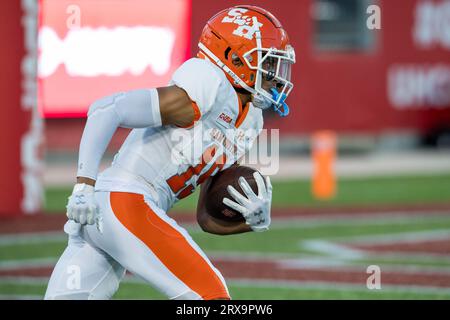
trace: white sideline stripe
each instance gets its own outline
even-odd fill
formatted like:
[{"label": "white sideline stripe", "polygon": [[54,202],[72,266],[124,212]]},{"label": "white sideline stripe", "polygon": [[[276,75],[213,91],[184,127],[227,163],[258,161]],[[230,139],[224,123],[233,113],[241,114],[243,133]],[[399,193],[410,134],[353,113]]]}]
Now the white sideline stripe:
[{"label": "white sideline stripe", "polygon": [[[207,251],[208,257],[213,257],[218,259],[229,260],[256,261],[275,259],[303,259],[326,258],[331,260],[340,258],[325,256],[322,257],[315,255],[300,253],[285,253],[275,252],[231,251],[222,251],[217,250],[213,251]],[[385,253],[375,253],[367,252],[367,259],[380,258],[396,260],[410,260],[414,263],[416,259],[419,263],[423,261],[428,262],[430,259],[430,254],[419,255],[421,254]],[[431,257],[435,261],[445,263],[450,263],[450,256],[436,255]],[[389,265],[389,262],[385,263]]]},{"label": "white sideline stripe", "polygon": [[36,244],[46,242],[56,242],[67,241],[67,234],[64,233],[62,229],[59,231],[40,232],[26,233],[12,234],[4,235],[0,235],[0,246],[4,246],[26,244]]},{"label": "white sideline stripe", "polygon": [[[365,284],[359,284],[335,282],[315,281],[281,280],[263,280],[243,278],[232,278],[226,283],[235,287],[254,288],[273,288],[284,289],[282,288],[298,289],[327,290],[376,292],[380,293],[387,292],[398,292],[428,294],[450,294],[450,288],[435,287],[431,286],[403,285],[386,285],[382,284],[382,290],[370,290],[366,288]],[[49,277],[20,277],[0,277],[0,284],[38,285],[47,285]],[[137,277],[127,274],[121,283],[138,284],[147,285],[145,281]],[[42,299],[42,296],[26,295],[14,295],[0,294],[0,297],[22,297],[26,300],[28,297]]]},{"label": "white sideline stripe", "polygon": [[[350,225],[348,226],[368,225],[382,225],[398,223],[401,224],[407,224],[423,220],[430,221],[438,221],[450,219],[450,211],[448,216],[446,215],[423,212],[419,214],[413,213],[403,212],[399,215],[396,215],[400,212],[391,212],[393,213],[379,215],[367,214],[330,215],[329,217],[284,217],[274,218],[270,229],[295,228],[312,228],[326,225],[341,226]],[[67,240],[67,236],[62,229],[59,231],[35,232],[0,235],[0,246],[4,246],[26,244],[33,244],[49,242],[61,242]],[[195,223],[187,223],[183,224],[179,223],[190,230],[189,231],[194,233],[203,232]]]},{"label": "white sideline stripe", "polygon": [[[318,258],[314,259],[281,260],[277,263],[280,268],[295,270],[308,270],[315,269],[318,271],[330,271],[353,272],[359,272],[365,274],[366,272],[366,268],[371,264],[367,263],[352,263],[348,260],[325,259]],[[429,266],[407,265],[406,264],[400,265],[394,265],[381,262],[377,263],[373,263],[380,266],[381,272],[394,273],[400,273],[404,275],[409,274],[414,274],[418,273],[426,275],[430,275],[439,276],[439,275],[446,276],[450,275],[450,268],[447,266],[439,267]]]},{"label": "white sideline stripe", "polygon": [[[335,169],[338,178],[354,178],[351,180],[359,180],[372,177],[387,176],[394,174],[402,176],[415,175],[413,176],[439,175],[446,174],[450,171],[449,152],[444,150],[440,151],[398,152],[393,153],[387,152],[376,152],[373,154],[361,156],[340,156],[336,158]],[[276,181],[289,181],[301,179],[310,179],[313,171],[313,163],[309,156],[286,156],[279,156],[279,169],[277,173],[270,178]],[[69,186],[73,185],[73,178],[76,174],[77,162],[76,157],[72,157],[63,163],[55,161],[52,161],[43,172],[44,180],[46,186]],[[305,145],[310,142],[306,139],[301,138],[297,137],[286,137],[289,141],[293,140],[295,145]],[[111,161],[111,157],[105,157],[100,164],[101,171],[109,166]],[[373,138],[365,137],[355,143],[362,143],[363,146],[372,145]],[[257,165],[254,167],[259,170],[268,166]]]},{"label": "white sideline stripe", "polygon": [[[450,295],[450,288],[445,288],[429,286],[401,285],[385,285],[381,284],[381,290],[368,290],[364,283],[362,284],[347,283],[331,281],[330,282],[320,281],[279,280],[263,280],[243,278],[232,278],[226,282],[229,285],[246,288],[269,288],[284,289],[282,288],[297,289],[328,290],[353,291],[376,292],[380,293],[387,292],[409,292],[429,294],[443,293]],[[40,285],[47,285],[49,278],[45,277],[0,277],[0,284]],[[127,275],[122,281],[122,283],[138,284],[147,285],[145,281],[132,275]],[[31,296],[42,300],[42,296]],[[21,294],[16,296],[22,297]]]},{"label": "white sideline stripe", "polygon": [[[359,262],[345,256],[289,256],[277,255],[244,255],[237,253],[234,255],[229,254],[223,255],[217,252],[208,254],[214,263],[214,259],[225,261],[238,262],[273,262],[282,268],[287,269],[300,269],[337,270],[356,272],[361,272],[365,273],[369,263],[365,261]],[[395,265],[391,263],[383,262],[379,262],[378,265],[382,266],[382,271],[391,272],[415,273],[417,272],[434,275],[439,274],[447,275],[450,274],[450,270],[449,266],[429,266],[415,265],[409,266],[404,264],[400,265]],[[371,258],[369,254],[367,256],[357,258]],[[374,259],[381,257],[378,255],[371,257]],[[446,260],[450,263],[450,258]]]},{"label": "white sideline stripe", "polygon": [[[363,213],[359,214],[339,214],[321,215],[317,217],[307,217],[303,216],[297,217],[293,216],[279,217],[274,217],[271,224],[270,229],[275,230],[289,228],[299,228],[303,229],[312,228],[329,225],[340,226],[380,225],[378,226],[386,225],[412,223],[423,221],[443,221],[450,220],[450,211],[445,210],[446,215],[436,213],[436,211],[430,212],[395,212],[379,214]],[[197,224],[194,222],[192,223],[179,223],[190,232],[195,233],[201,233],[203,232]]]},{"label": "white sideline stripe", "polygon": [[[359,266],[365,266],[370,262],[366,261],[360,261],[352,256],[351,258],[342,255],[315,256],[317,255],[283,253],[261,252],[242,252],[220,251],[208,251],[207,254],[210,259],[217,260],[239,262],[268,262],[283,263],[282,267],[289,268],[316,268],[327,269],[331,267],[339,267],[356,268]],[[391,267],[397,271],[400,268],[404,268],[405,264],[397,265],[395,263],[381,261],[376,263],[376,259],[390,259],[395,262],[396,259],[409,260],[416,265],[409,267],[418,272],[428,272],[432,273],[450,270],[448,265],[439,266],[417,265],[417,263],[430,261],[430,255],[389,254],[369,253],[362,258],[368,260],[373,260],[372,264],[376,264],[386,266],[390,270]],[[0,270],[21,269],[27,269],[39,267],[46,267],[53,268],[59,257],[42,257],[44,258],[28,259],[6,260],[0,261]],[[437,263],[450,263],[450,256],[431,257]],[[384,266],[383,270],[388,270]]]},{"label": "white sideline stripe", "polygon": [[[219,257],[210,255],[210,257],[219,259],[224,261],[249,262],[262,262],[266,261],[275,262],[280,268],[298,270],[307,269],[330,270],[341,270],[345,272],[365,272],[368,263],[351,263],[347,260],[342,260],[326,257],[290,259],[284,259],[276,261],[267,258],[244,257],[240,256],[232,257]],[[450,270],[448,266],[437,267],[431,266],[416,266],[400,265],[402,266],[391,265],[382,262],[378,264],[382,267],[382,271],[389,272],[416,273],[430,274],[435,275],[439,274],[446,275],[450,274]],[[44,258],[46,259],[24,260],[9,260],[0,262],[0,270],[9,270],[13,269],[17,270],[43,267],[53,268],[59,258]]]},{"label": "white sideline stripe", "polygon": [[[346,221],[341,220],[341,218],[337,219],[318,218],[311,221],[311,218],[306,219],[300,218],[278,219],[271,225],[271,229],[282,229],[287,227],[294,228],[309,228],[326,225],[343,226],[347,225],[352,226],[365,225],[369,223],[372,225],[386,225],[396,223],[406,224],[416,222],[421,220],[434,221],[449,220],[450,216],[443,217],[441,214],[436,216],[419,216],[409,217],[405,220],[406,217],[389,217],[387,221],[381,220],[380,222],[381,217],[374,218],[372,217],[354,217]],[[51,242],[58,242],[67,241],[67,235],[62,231],[55,231],[37,232],[0,235],[0,246],[20,245],[24,245]],[[190,226],[189,231],[193,233],[203,232],[200,228]],[[366,241],[371,241],[371,237],[380,238],[386,238],[387,235],[376,235],[374,236],[365,236],[368,240]],[[446,234],[450,235],[450,231],[447,230]],[[341,239],[349,238],[347,235]],[[405,232],[396,232],[399,234]],[[393,233],[389,235],[396,235]],[[351,238],[356,238],[357,236]]]},{"label": "white sideline stripe", "polygon": [[30,285],[47,285],[48,281],[49,281],[49,277],[45,277],[39,276],[40,277],[24,276],[0,276],[0,284],[9,284]]},{"label": "white sideline stripe", "polygon": [[55,265],[59,258],[55,257],[48,257],[44,258],[35,259],[13,260],[6,260],[0,261],[0,270],[7,270],[14,269],[18,270],[22,269],[26,269],[42,267],[52,267]]},{"label": "white sideline stripe", "polygon": [[371,252],[367,251],[367,258],[372,260],[376,258],[389,259],[396,260],[394,259],[401,260],[410,260],[413,264],[415,260],[420,262],[433,260],[434,261],[446,263],[450,263],[450,255],[435,254],[429,253],[425,254],[407,253],[395,252],[389,253],[385,253]]},{"label": "white sideline stripe", "polygon": [[[266,252],[267,253],[257,252],[230,252],[212,251],[207,253],[212,260],[216,259],[226,261],[266,262],[283,261],[290,261],[299,263],[302,266],[313,268],[327,268],[337,266],[346,266],[350,267],[365,266],[369,265],[369,261],[358,261],[358,259],[351,259],[342,257],[330,256],[320,256],[304,254],[286,254]],[[423,261],[427,262],[430,261],[430,256],[426,255],[421,256],[415,255],[391,254],[369,254],[362,259],[373,260],[370,264],[375,264],[376,259],[390,259],[394,262],[389,262],[382,261],[378,262],[379,265],[397,268],[405,265],[406,262],[398,265],[395,264],[395,259],[410,260],[418,271],[430,270],[430,272],[446,270],[450,270],[450,265],[435,266],[423,265],[416,264]],[[437,263],[450,263],[450,257],[440,257],[433,257],[433,261]]]},{"label": "white sideline stripe", "polygon": [[389,285],[381,284],[382,289],[378,290],[371,290],[367,289],[366,284],[358,284],[335,282],[309,281],[288,280],[290,281],[282,280],[259,280],[243,278],[232,278],[232,280],[227,281],[228,284],[232,284],[233,286],[246,287],[256,287],[279,288],[292,288],[331,290],[356,291],[377,292],[381,293],[386,291],[395,292],[409,292],[416,291],[419,293],[433,294],[440,293],[450,294],[450,288],[435,287],[431,286],[403,285]]},{"label": "white sideline stripe", "polygon": [[[311,289],[334,290],[341,290],[341,289],[349,291],[359,290],[364,291],[377,291],[375,290],[368,290],[364,283],[360,285],[351,283],[332,282],[320,281],[283,280],[274,280],[239,278],[230,278],[226,284],[241,287],[260,287],[283,288],[287,287],[295,289]],[[422,293],[423,290],[430,294],[436,293],[437,291],[450,294],[450,288],[435,287],[431,286],[403,285],[382,285],[382,290],[399,291],[417,291]],[[138,284],[148,284],[144,280],[133,275],[127,274],[124,278],[123,283]]]},{"label": "white sideline stripe", "polygon": [[13,295],[7,294],[0,294],[0,300],[42,300],[43,298],[43,296],[37,295],[27,295],[11,294]]},{"label": "white sideline stripe", "polygon": [[[324,226],[356,226],[375,225],[379,226],[397,224],[403,224],[416,223],[422,221],[445,221],[450,220],[450,211],[445,211],[448,215],[439,214],[435,212],[430,213],[424,212],[417,213],[399,212],[394,212],[386,214],[380,214],[374,215],[369,213],[365,214],[352,214],[334,215],[315,217],[294,217],[290,216],[286,217],[279,217],[273,218],[270,230],[276,230],[288,228],[292,229],[293,228],[306,229]],[[200,227],[195,223],[178,223],[183,227],[187,229],[190,233],[203,233]]]},{"label": "white sideline stripe", "polygon": [[377,225],[405,224],[415,223],[423,221],[429,222],[432,221],[445,221],[450,220],[450,215],[428,214],[424,213],[423,215],[397,215],[393,214],[381,215],[353,216],[351,215],[335,217],[337,216],[331,216],[327,218],[298,218],[290,217],[274,219],[274,221],[270,227],[271,229],[292,228],[309,228],[326,225],[339,226],[344,226]]}]

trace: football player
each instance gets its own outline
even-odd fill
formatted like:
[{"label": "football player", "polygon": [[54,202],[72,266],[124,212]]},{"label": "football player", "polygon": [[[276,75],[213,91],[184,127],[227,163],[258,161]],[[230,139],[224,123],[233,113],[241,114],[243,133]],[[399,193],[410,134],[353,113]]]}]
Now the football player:
[{"label": "football player", "polygon": [[[243,194],[228,186],[230,197],[223,199],[224,204],[242,213],[245,219],[242,223],[226,223],[211,217],[204,208],[205,188],[213,175],[234,165],[249,149],[263,127],[262,109],[271,108],[282,117],[290,112],[285,101],[294,86],[290,81],[291,67],[296,58],[287,34],[278,20],[266,10],[252,6],[238,6],[221,11],[208,21],[201,35],[198,55],[182,64],[175,72],[168,86],[117,93],[94,102],[89,108],[88,117],[80,143],[77,182],[67,204],[68,221],[63,228],[69,236],[68,245],[55,267],[50,279],[45,299],[109,299],[115,293],[126,270],[140,277],[171,299],[231,299],[224,278],[185,230],[166,214],[174,203],[190,195],[198,185],[203,184],[197,210],[197,221],[205,232],[224,235],[253,231],[266,231],[270,223],[272,188],[269,178],[264,179],[258,172],[254,176],[259,191],[255,194],[245,179],[239,179]],[[110,167],[97,176],[100,161],[117,127],[133,128]]]}]

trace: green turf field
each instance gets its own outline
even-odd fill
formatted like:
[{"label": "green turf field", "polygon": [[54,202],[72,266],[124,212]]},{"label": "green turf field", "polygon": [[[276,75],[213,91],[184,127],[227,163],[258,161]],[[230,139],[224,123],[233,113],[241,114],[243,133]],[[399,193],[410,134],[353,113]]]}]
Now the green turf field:
[{"label": "green turf field", "polygon": [[[213,261],[243,261],[242,269],[248,261],[255,264],[255,273],[262,273],[258,268],[259,263],[267,260],[276,263],[288,263],[273,271],[279,274],[292,272],[301,276],[305,272],[326,269],[330,272],[342,272],[343,277],[351,275],[365,279],[365,268],[369,265],[379,265],[386,277],[381,290],[368,290],[363,281],[338,282],[339,275],[336,279],[291,280],[280,278],[251,279],[247,277],[226,277],[232,297],[236,299],[450,299],[450,265],[450,251],[438,254],[443,241],[450,241],[450,212],[442,214],[430,210],[416,215],[389,215],[358,217],[348,216],[310,219],[292,217],[287,220],[274,220],[270,231],[259,234],[253,233],[229,236],[216,236],[204,233],[195,224],[185,226],[194,239]],[[288,207],[340,207],[345,212],[346,207],[357,206],[404,205],[450,203],[450,173],[440,176],[355,179],[340,180],[338,197],[328,202],[318,202],[310,196],[308,181],[274,183],[273,211]],[[46,236],[28,235],[9,237],[0,234],[0,272],[9,268],[25,269],[53,266],[66,246],[66,236],[60,231]],[[24,276],[0,276],[0,298],[43,298],[48,277],[44,276]],[[133,277],[127,277],[113,298],[118,299],[165,299],[160,293]],[[346,247],[342,250],[342,244],[383,244],[387,241],[400,245],[411,242],[423,245],[422,241],[431,241],[423,251],[395,253],[390,252],[352,251]],[[70,188],[48,189],[46,206],[49,211],[62,213]],[[192,215],[195,207],[195,195],[178,205],[177,209]],[[388,277],[396,273],[411,280],[397,283]],[[434,241],[441,241],[438,247],[429,245]],[[295,267],[300,262],[303,267]]]},{"label": "green turf field", "polygon": [[[450,270],[450,257],[416,257],[371,255],[359,258],[340,257],[310,249],[307,245],[310,240],[332,241],[355,238],[361,236],[395,236],[414,233],[450,231],[450,216],[427,218],[420,217],[400,219],[355,220],[347,219],[339,221],[312,221],[308,223],[282,222],[274,222],[273,229],[265,234],[249,234],[224,237],[208,235],[195,227],[188,228],[195,241],[211,256],[231,257],[260,258],[318,260],[333,263],[339,262],[349,267],[364,267],[371,264],[378,264],[381,268],[400,267],[413,267],[419,270]],[[387,285],[380,291],[371,291],[365,288],[363,284],[359,285],[314,284],[296,285],[285,283],[255,283],[236,280],[230,280],[230,291],[234,298],[239,299],[399,299],[450,299],[450,289],[436,288],[427,288],[419,290],[405,286],[401,287]],[[52,266],[65,247],[66,238],[62,235],[53,239],[42,240],[36,239],[20,244],[1,245],[0,260],[4,263],[11,261],[27,263],[46,263]],[[46,281],[0,280],[0,296],[15,295],[28,295],[41,297],[45,291]],[[162,295],[146,285],[133,279],[126,279],[114,298],[121,299],[163,299]]]},{"label": "green turf field", "polygon": [[[342,179],[338,181],[337,194],[334,199],[327,201],[319,201],[314,199],[310,191],[310,182],[306,180],[301,180],[285,182],[273,182],[273,206],[282,208],[287,207],[339,207],[363,205],[368,206],[413,204],[450,203],[450,172],[441,175],[421,176],[393,176],[385,177]],[[67,198],[71,193],[71,187],[65,188],[47,188],[45,208],[47,212],[61,212],[65,207]],[[198,195],[198,191],[177,204],[173,209],[191,211],[196,208]]]},{"label": "green turf field", "polygon": [[[362,288],[350,288],[343,286],[340,289],[332,286],[327,287],[305,286],[299,288],[268,285],[256,285],[254,286],[232,281],[228,283],[229,289],[233,299],[238,300],[242,299],[249,300],[312,300],[316,299],[325,300],[335,299],[358,300],[378,299],[425,300],[446,300],[450,299],[450,292],[443,291],[442,293],[428,291],[416,292],[406,289],[401,289],[394,288],[381,291],[372,291]],[[124,281],[115,295],[113,299],[140,299],[163,300],[166,298],[155,290],[145,284]],[[45,293],[46,285],[43,281],[40,283],[27,283],[21,284],[4,282],[0,284],[0,288],[1,292],[8,292],[10,296],[21,296],[32,299],[41,299]],[[8,295],[3,295],[6,299]]]}]

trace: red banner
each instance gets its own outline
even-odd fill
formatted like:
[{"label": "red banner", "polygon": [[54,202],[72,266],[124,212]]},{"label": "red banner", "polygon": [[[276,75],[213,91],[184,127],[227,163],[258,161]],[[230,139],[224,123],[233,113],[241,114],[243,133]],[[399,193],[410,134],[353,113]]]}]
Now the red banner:
[{"label": "red banner", "polygon": [[166,0],[162,3],[153,1],[141,0],[118,1],[114,0],[40,0],[39,52],[40,106],[41,113],[48,117],[84,116],[89,105],[98,98],[115,92],[140,88],[161,86],[167,84],[173,72],[189,55],[190,27],[190,1]]},{"label": "red banner", "polygon": [[[292,112],[287,118],[267,117],[265,126],[269,128],[281,128],[281,134],[307,134],[324,128],[343,133],[362,133],[375,134],[387,131],[411,130],[422,132],[450,125],[449,69],[450,61],[448,24],[450,13],[450,0],[380,0],[375,3],[380,7],[381,29],[369,30],[364,23],[361,27],[373,44],[366,50],[324,50],[316,47],[317,27],[312,16],[319,1],[307,0],[285,0],[282,5],[274,1],[256,0],[196,0],[191,2],[179,0],[175,3],[185,4],[182,15],[184,30],[179,34],[187,34],[191,29],[190,55],[195,56],[200,34],[207,20],[222,9],[241,4],[251,4],[263,7],[278,17],[289,34],[297,55],[297,62],[293,69],[294,89],[288,100]],[[112,92],[147,86],[164,85],[173,69],[186,58],[181,52],[188,47],[187,36],[178,41],[172,57],[170,71],[158,78],[150,65],[142,76],[133,76],[129,62],[116,56],[118,70],[127,70],[122,76],[104,75],[94,77],[86,76],[85,64],[65,58],[51,75],[42,79],[41,100],[48,116],[83,115],[88,105],[98,97]],[[50,38],[57,48],[70,47],[68,23],[71,28],[76,28],[76,8],[69,8],[68,4],[79,4],[81,15],[79,22],[81,30],[88,27],[97,30],[104,24],[110,31],[117,27],[117,21],[107,14],[105,8],[92,11],[86,10],[81,1],[41,0],[43,21],[46,3],[60,7],[48,25],[60,25],[55,30],[59,40],[55,41],[54,33]],[[131,19],[122,23],[126,26],[136,26],[129,14],[124,14],[121,19]],[[163,10],[159,4],[142,14],[146,17],[158,10]],[[363,21],[371,17],[365,8],[359,8]],[[105,72],[101,63],[93,68],[99,72]],[[79,141],[78,135],[69,145],[73,148]],[[107,1],[84,1],[88,3],[95,2],[98,7]],[[123,5],[122,10],[134,10],[131,6]],[[84,58],[88,61],[92,58],[89,52]],[[47,141],[58,140],[56,135]],[[73,120],[74,126],[83,124]],[[115,1],[119,3],[132,3],[129,1]],[[103,38],[95,33],[94,39]],[[53,72],[50,66],[45,72]],[[98,23],[91,22],[94,16]],[[62,56],[55,51],[56,58]],[[110,35],[117,36],[114,30]],[[158,42],[154,47],[159,48]]]}]

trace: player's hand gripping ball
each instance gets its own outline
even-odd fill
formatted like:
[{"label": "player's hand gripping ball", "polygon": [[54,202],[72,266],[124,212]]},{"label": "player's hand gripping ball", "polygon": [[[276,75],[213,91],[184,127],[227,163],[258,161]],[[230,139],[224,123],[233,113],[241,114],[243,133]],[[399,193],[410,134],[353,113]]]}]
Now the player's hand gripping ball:
[{"label": "player's hand gripping ball", "polygon": [[252,168],[244,166],[234,166],[221,172],[214,176],[207,192],[207,196],[205,205],[207,212],[215,218],[227,221],[245,221],[253,230],[258,232],[268,230],[271,220],[270,216],[271,212],[272,186],[269,177],[264,178],[258,171]]}]

